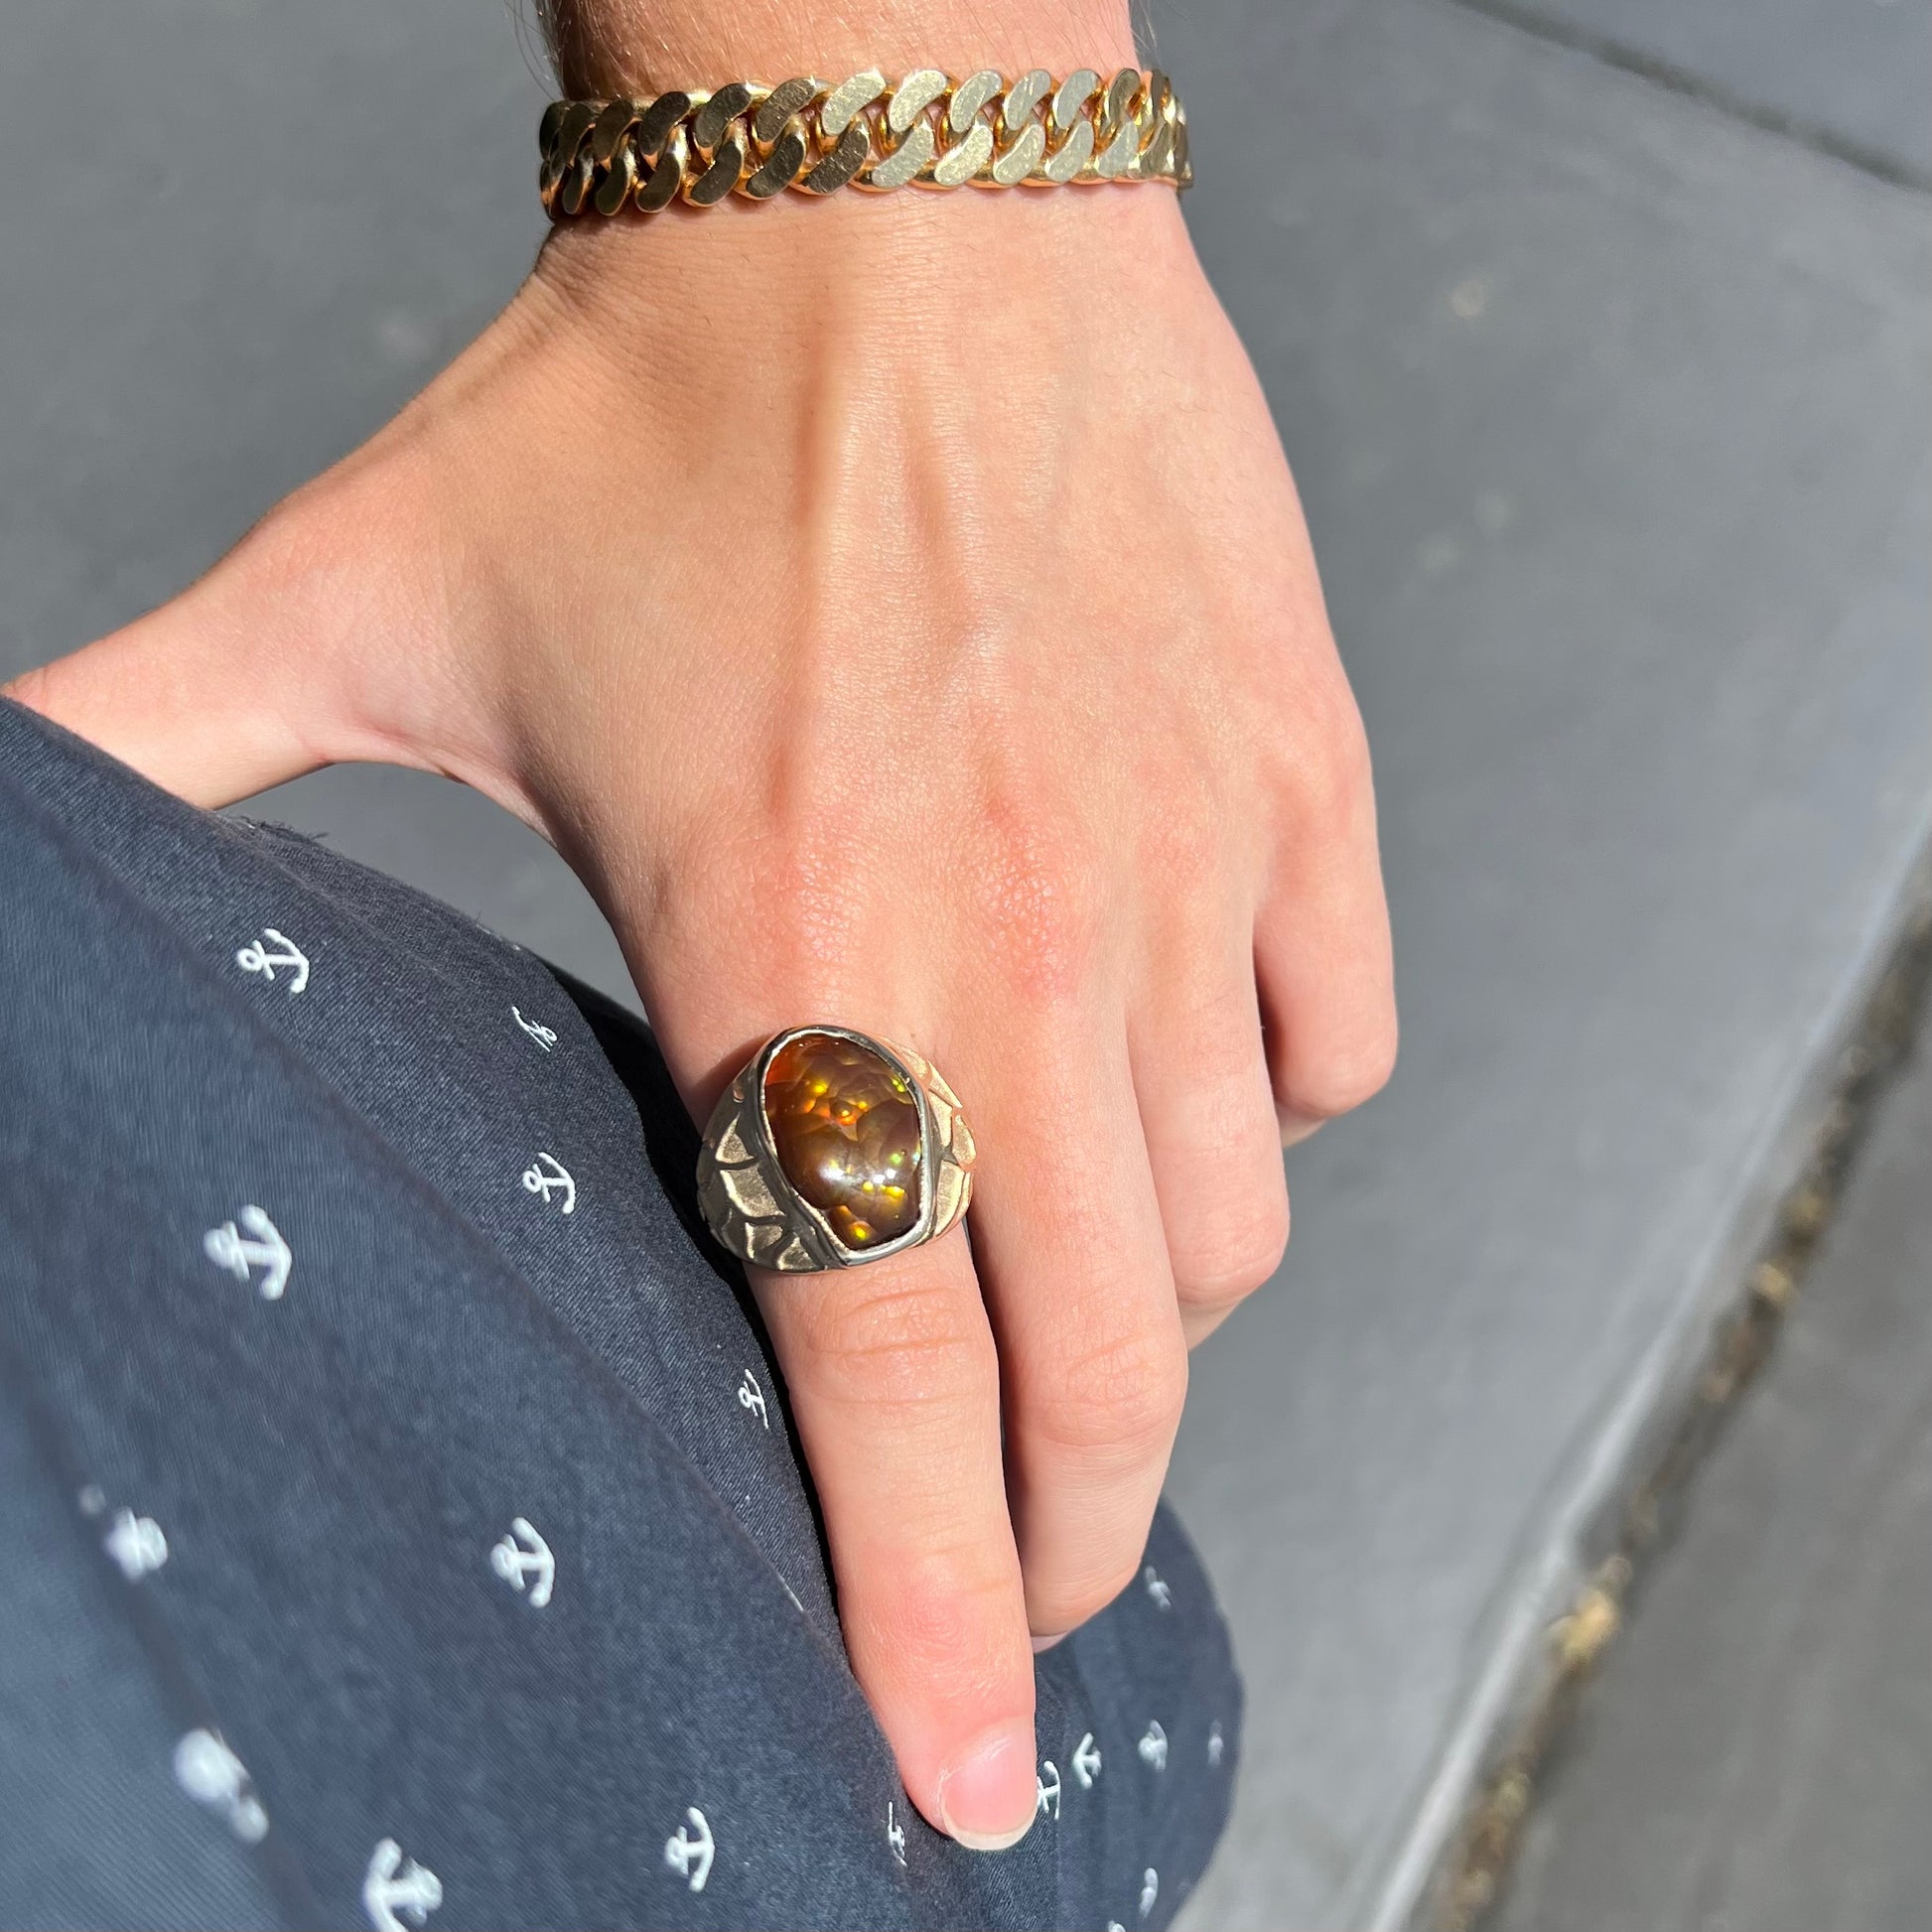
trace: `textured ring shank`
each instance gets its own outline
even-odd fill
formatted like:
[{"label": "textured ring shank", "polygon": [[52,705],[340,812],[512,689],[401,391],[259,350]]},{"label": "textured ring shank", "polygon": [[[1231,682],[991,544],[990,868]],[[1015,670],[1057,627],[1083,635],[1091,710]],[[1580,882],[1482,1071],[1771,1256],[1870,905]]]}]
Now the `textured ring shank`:
[{"label": "textured ring shank", "polygon": [[712,91],[674,91],[639,99],[551,102],[540,123],[540,197],[553,221],[592,213],[656,212],[676,200],[694,207],[711,207],[732,195],[764,201],[786,189],[823,197],[849,186],[862,190],[1049,187],[1110,182],[1164,182],[1179,191],[1191,183],[1185,111],[1163,72],[1123,69],[1109,75],[1083,69],[1058,79],[1038,69],[1012,79],[987,69],[957,79],[934,69],[917,70],[890,83],[874,69],[833,84],[802,75],[772,86],[735,79]]},{"label": "textured ring shank", "polygon": [[749,1061],[719,1101],[705,1130],[697,1170],[700,1207],[715,1239],[739,1259],[781,1273],[808,1273],[859,1265],[938,1237],[963,1218],[970,1201],[976,1147],[956,1095],[930,1063],[913,1051],[860,1035],[845,1034],[901,1067],[919,1089],[925,1180],[931,1191],[929,1210],[922,1217],[922,1231],[873,1253],[855,1252],[832,1235],[821,1217],[802,1202],[786,1178],[764,1122],[761,1071],[779,1035]]}]

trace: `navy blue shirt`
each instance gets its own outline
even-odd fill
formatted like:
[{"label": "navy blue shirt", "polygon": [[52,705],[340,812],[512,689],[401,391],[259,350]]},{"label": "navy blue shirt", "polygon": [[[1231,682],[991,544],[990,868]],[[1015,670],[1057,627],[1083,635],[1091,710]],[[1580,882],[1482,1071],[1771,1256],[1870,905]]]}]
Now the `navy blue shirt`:
[{"label": "navy blue shirt", "polygon": [[1172,1517],[1157,1519],[1138,1584],[1038,1665],[1039,1816],[1012,1853],[967,1855],[913,1812],[844,1655],[816,1511],[777,1375],[735,1266],[702,1233],[692,1187],[697,1141],[645,1028],[449,908],[284,829],[199,812],[18,707],[0,702],[0,1920],[41,1925],[705,1926],[1163,1926],[1199,1874],[1226,1817],[1240,1696],[1209,1586]]}]

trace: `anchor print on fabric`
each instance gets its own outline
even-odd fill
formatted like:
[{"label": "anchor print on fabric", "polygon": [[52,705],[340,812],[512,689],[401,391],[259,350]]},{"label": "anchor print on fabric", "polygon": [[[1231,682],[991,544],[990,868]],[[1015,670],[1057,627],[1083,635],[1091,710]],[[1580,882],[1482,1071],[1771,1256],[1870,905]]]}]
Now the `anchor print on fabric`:
[{"label": "anchor print on fabric", "polygon": [[743,1378],[737,1390],[737,1402],[748,1411],[755,1413],[767,1432],[769,1428],[767,1405],[760,1385],[752,1370],[748,1368],[743,1373]]},{"label": "anchor print on fabric", "polygon": [[405,1918],[418,1927],[443,1903],[443,1887],[436,1873],[413,1860],[406,1860],[396,1840],[385,1838],[378,1842],[368,1864],[360,1891],[363,1907],[375,1932],[402,1932]]},{"label": "anchor print on fabric", "polygon": [[562,1193],[561,1212],[567,1216],[574,1211],[576,1195],[574,1178],[550,1153],[539,1151],[535,1158],[535,1164],[523,1173],[521,1178],[523,1187],[549,1204],[553,1193]]},{"label": "anchor print on fabric", "polygon": [[1148,1566],[1144,1573],[1144,1582],[1147,1592],[1161,1610],[1168,1611],[1172,1609],[1172,1592],[1168,1584],[1162,1580],[1154,1566]]},{"label": "anchor print on fabric", "polygon": [[[244,973],[260,975],[275,984],[277,968],[291,972],[286,991],[292,996],[304,991],[309,981],[310,962],[297,945],[275,927],[264,927],[260,940],[243,945],[234,955],[236,963]],[[280,949],[271,952],[270,946]]]},{"label": "anchor print on fabric", "polygon": [[116,1512],[113,1523],[103,1541],[103,1547],[130,1583],[162,1568],[169,1556],[167,1540],[159,1525],[151,1517],[137,1516],[131,1509],[123,1508]]},{"label": "anchor print on fabric", "polygon": [[711,1869],[715,1849],[711,1831],[702,1811],[695,1807],[688,1807],[686,1814],[687,1821],[665,1845],[665,1859],[668,1865],[686,1878],[690,1891],[702,1891]]},{"label": "anchor print on fabric", "polygon": [[1052,1760],[1043,1760],[1036,1775],[1036,1814],[1059,1819],[1062,1787],[1059,1772]]},{"label": "anchor print on fabric", "polygon": [[511,1009],[513,1018],[520,1029],[546,1053],[550,1052],[557,1043],[558,1035],[554,1029],[522,1017],[518,1007],[513,1004]]},{"label": "anchor print on fabric", "polygon": [[555,1574],[554,1557],[547,1543],[528,1521],[519,1515],[512,1520],[511,1531],[490,1549],[491,1570],[525,1596],[530,1605],[541,1610],[551,1599]]},{"label": "anchor print on fabric", "polygon": [[1164,1771],[1168,1762],[1169,1744],[1165,1730],[1158,1721],[1152,1721],[1137,1746],[1140,1757],[1156,1771]]},{"label": "anchor print on fabric", "polygon": [[174,1775],[182,1789],[192,1798],[220,1815],[237,1838],[250,1845],[259,1843],[266,1835],[270,1824],[241,1760],[217,1735],[202,1727],[187,1732],[177,1743],[173,1756]]},{"label": "anchor print on fabric", "polygon": [[1151,1866],[1144,1870],[1139,1903],[1140,1916],[1145,1919],[1150,1915],[1159,1897],[1159,1875],[1157,1869]]},{"label": "anchor print on fabric", "polygon": [[1217,1720],[1210,1726],[1206,1745],[1207,1759],[1210,1768],[1218,1768],[1222,1761],[1225,1746],[1222,1725]]},{"label": "anchor print on fabric", "polygon": [[906,1866],[905,1834],[903,1826],[897,1820],[895,1802],[889,1799],[887,1821],[887,1840],[896,1861],[900,1867]]},{"label": "anchor print on fabric", "polygon": [[1081,1790],[1090,1789],[1099,1776],[1102,1766],[1102,1755],[1091,1732],[1086,1732],[1071,1755],[1071,1766]]},{"label": "anchor print on fabric", "polygon": [[280,1300],[286,1288],[292,1264],[292,1251],[265,1210],[250,1203],[241,1208],[234,1219],[205,1233],[204,1246],[208,1258],[246,1285],[254,1267],[264,1271],[256,1286],[263,1300]]}]

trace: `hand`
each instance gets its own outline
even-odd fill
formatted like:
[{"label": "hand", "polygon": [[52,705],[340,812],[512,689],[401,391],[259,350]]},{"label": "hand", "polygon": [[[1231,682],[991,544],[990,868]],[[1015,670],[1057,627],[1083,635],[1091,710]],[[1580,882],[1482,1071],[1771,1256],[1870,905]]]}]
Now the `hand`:
[{"label": "hand", "polygon": [[421,764],[475,783],[544,832],[585,878],[613,921],[671,1068],[698,1118],[761,1036],[811,1019],[844,1023],[927,1052],[965,1099],[981,1151],[970,1234],[842,1274],[756,1282],[824,1507],[850,1654],[922,1812],[971,1846],[1010,1842],[1034,1813],[1032,1648],[1076,1627],[1134,1577],[1183,1399],[1186,1348],[1277,1268],[1289,1228],[1280,1142],[1373,1093],[1389,1072],[1395,1029],[1367,759],[1284,461],[1247,361],[1198,270],[1171,191],[1141,189],[802,201],[560,231],[503,317],[373,442],[279,506],[207,577],[165,608],[13,687],[25,699],[187,796],[213,806],[336,759]]}]

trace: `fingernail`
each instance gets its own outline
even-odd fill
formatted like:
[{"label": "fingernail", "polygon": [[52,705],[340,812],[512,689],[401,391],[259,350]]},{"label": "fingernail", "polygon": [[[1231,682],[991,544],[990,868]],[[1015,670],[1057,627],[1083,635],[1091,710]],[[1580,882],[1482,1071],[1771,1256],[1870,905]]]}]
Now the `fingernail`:
[{"label": "fingernail", "polygon": [[1043,1636],[1035,1635],[1032,1639],[1032,1650],[1036,1655],[1048,1651],[1064,1640],[1065,1632],[1053,1635]]},{"label": "fingernail", "polygon": [[992,1852],[1008,1850],[1027,1834],[1036,1812],[1037,1787],[1034,1756],[1034,1733],[1030,1723],[1001,1726],[983,1735],[960,1760],[940,1775],[937,1794],[941,1823],[948,1834],[971,1851]]}]

